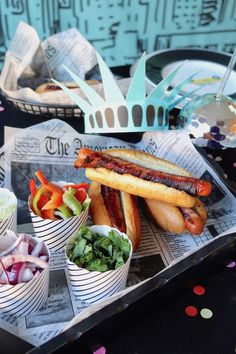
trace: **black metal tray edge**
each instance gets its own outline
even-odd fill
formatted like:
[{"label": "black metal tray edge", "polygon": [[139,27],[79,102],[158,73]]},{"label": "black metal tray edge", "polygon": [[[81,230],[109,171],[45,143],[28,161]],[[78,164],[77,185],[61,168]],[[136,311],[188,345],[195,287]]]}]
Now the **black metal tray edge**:
[{"label": "black metal tray edge", "polygon": [[236,242],[236,233],[232,233],[216,239],[180,261],[172,266],[167,268],[139,286],[103,308],[84,320],[58,335],[49,341],[38,347],[36,347],[26,353],[53,353],[69,343],[79,339],[84,334],[107,319],[111,319],[114,316],[123,312],[131,305],[142,298],[153,292],[157,289],[161,289],[166,284],[175,278],[179,276],[191,268],[196,267],[206,259],[217,253],[217,254],[225,247],[234,249],[233,248]]},{"label": "black metal tray edge", "polygon": [[[158,288],[161,288],[172,279],[178,276],[192,266],[200,264],[205,258],[210,256],[213,253],[217,252],[222,248],[234,242],[233,240],[236,239],[236,232],[216,239],[185,258],[174,265],[159,273],[127,294],[118,299],[79,323],[40,346],[34,348],[26,353],[51,353],[67,344],[68,342],[75,341],[85,333],[103,321],[125,310],[128,306],[142,298],[146,295]],[[224,173],[218,163],[209,157],[203,148],[196,145],[194,146],[209,166],[215,171],[218,176],[236,197],[236,184],[225,179]]]},{"label": "black metal tray edge", "polygon": [[236,183],[232,181],[227,180],[224,175],[224,172],[216,161],[208,156],[206,152],[203,148],[193,144],[193,145],[195,148],[201,155],[205,161],[215,172],[221,180],[236,197]]}]

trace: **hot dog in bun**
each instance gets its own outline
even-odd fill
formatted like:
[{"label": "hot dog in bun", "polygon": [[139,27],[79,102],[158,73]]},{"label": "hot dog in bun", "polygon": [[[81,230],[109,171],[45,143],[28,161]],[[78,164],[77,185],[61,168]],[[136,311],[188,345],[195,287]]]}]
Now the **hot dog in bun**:
[{"label": "hot dog in bun", "polygon": [[136,197],[127,193],[113,189],[107,186],[102,185],[98,182],[93,181],[90,185],[88,192],[90,199],[91,197],[90,210],[90,214],[94,223],[98,225],[106,225],[117,228],[122,232],[126,233],[132,243],[134,252],[138,247],[140,242],[141,234],[141,225],[138,208],[137,206]]},{"label": "hot dog in bun", "polygon": [[124,149],[111,149],[104,152],[99,152],[85,148],[81,148],[78,153],[78,157],[74,164],[76,168],[86,168],[86,175],[89,179],[118,190],[141,197],[160,201],[184,208],[192,208],[196,201],[195,196],[206,196],[210,194],[211,190],[211,183],[207,181],[191,177],[189,173],[180,167],[170,162],[158,158],[154,156],[141,151],[128,150]]},{"label": "hot dog in bun", "polygon": [[196,198],[195,205],[191,208],[180,208],[160,201],[148,199],[143,199],[144,204],[146,212],[148,216],[152,221],[158,225],[164,230],[172,233],[179,234],[183,233],[187,231],[193,235],[199,235],[202,233],[207,217],[206,210],[203,204],[200,200]]},{"label": "hot dog in bun", "polygon": [[[60,86],[53,82],[46,82],[48,83],[44,83],[37,87],[35,91],[36,92],[39,94],[50,92],[58,91],[62,90]],[[74,82],[63,82],[63,83],[66,87],[70,89],[74,89],[80,87]],[[99,83],[99,81],[95,80],[85,80],[85,82],[89,85],[93,85]]]}]

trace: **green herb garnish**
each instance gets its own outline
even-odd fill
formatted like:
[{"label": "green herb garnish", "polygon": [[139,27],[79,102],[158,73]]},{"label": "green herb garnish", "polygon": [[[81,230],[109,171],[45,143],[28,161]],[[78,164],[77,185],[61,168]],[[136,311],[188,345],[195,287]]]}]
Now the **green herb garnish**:
[{"label": "green herb garnish", "polygon": [[107,237],[99,233],[92,231],[86,226],[82,226],[79,230],[74,237],[73,244],[68,245],[67,255],[69,259],[79,267],[84,268],[90,271],[97,271],[104,272],[110,270],[114,270],[120,267],[125,264],[129,257],[130,251],[130,244],[128,240],[123,237],[117,232],[114,230],[110,231]]}]

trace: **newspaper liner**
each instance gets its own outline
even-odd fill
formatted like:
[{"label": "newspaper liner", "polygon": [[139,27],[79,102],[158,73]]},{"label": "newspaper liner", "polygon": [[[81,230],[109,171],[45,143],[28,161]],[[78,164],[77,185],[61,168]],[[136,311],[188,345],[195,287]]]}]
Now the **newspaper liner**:
[{"label": "newspaper liner", "polygon": [[86,225],[88,217],[89,210],[89,206],[78,216],[73,216],[67,219],[53,220],[48,219],[44,219],[34,213],[30,208],[28,203],[29,209],[33,227],[34,229],[34,233],[37,237],[45,242],[51,251],[55,251],[56,252],[62,250],[66,245],[68,238],[72,235],[79,229],[81,225]]},{"label": "newspaper liner", "polygon": [[100,302],[88,306],[74,296],[67,273],[64,251],[52,253],[50,268],[50,290],[48,300],[40,311],[28,316],[17,318],[10,316],[0,316],[0,327],[36,346],[40,346],[68,328],[82,321],[115,300],[130,292],[154,276],[175,264],[180,260],[197,251],[225,233],[235,232],[236,220],[236,199],[227,187],[225,181],[199,153],[194,147],[187,132],[174,131],[145,133],[140,141],[135,143],[123,141],[112,137],[80,134],[66,123],[57,119],[53,119],[22,130],[5,126],[5,135],[7,139],[7,144],[0,152],[0,165],[3,169],[2,185],[13,190],[18,197],[18,231],[32,233],[32,229],[29,219],[25,218],[27,214],[27,201],[24,196],[28,195],[28,181],[27,176],[34,174],[36,166],[41,169],[50,171],[54,180],[64,179],[76,183],[84,178],[84,171],[73,169],[73,164],[79,148],[83,146],[101,151],[112,147],[142,150],[180,165],[188,170],[193,175],[199,178],[208,178],[214,185],[213,191],[207,203],[208,219],[202,234],[197,237],[192,237],[189,233],[185,233],[180,236],[162,231],[141,215],[142,225],[142,237],[139,249],[132,257],[126,289]]},{"label": "newspaper liner", "polygon": [[[72,286],[72,290],[76,296],[82,300],[88,303],[93,303],[98,302],[115,294],[120,291],[124,290],[126,285],[132,253],[132,245],[127,236],[123,233],[118,230],[105,225],[94,225],[90,227],[90,230],[108,236],[108,234],[112,229],[119,233],[121,237],[126,238],[129,242],[131,249],[129,257],[126,263],[122,266],[115,270],[108,271],[104,272],[93,271],[89,271],[83,268],[78,267],[75,263],[71,262],[67,256],[65,261],[67,262],[69,278]],[[76,235],[72,235],[68,240],[66,247],[66,256],[69,248],[75,239]]]},{"label": "newspaper liner", "polygon": [[[47,266],[47,267],[40,272],[39,276],[35,277],[30,281],[25,283],[21,283],[14,285],[0,285],[0,313],[15,316],[17,317],[29,315],[42,307],[46,301],[48,297],[49,281],[49,260]],[[44,251],[47,256],[50,261],[50,254],[48,248],[46,244],[44,244]],[[32,241],[37,241],[37,238],[31,236]]]}]

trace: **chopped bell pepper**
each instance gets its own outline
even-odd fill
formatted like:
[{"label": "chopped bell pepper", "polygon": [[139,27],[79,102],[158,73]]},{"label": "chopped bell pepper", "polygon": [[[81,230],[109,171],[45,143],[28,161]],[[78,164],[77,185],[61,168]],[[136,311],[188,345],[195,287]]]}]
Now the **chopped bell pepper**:
[{"label": "chopped bell pepper", "polygon": [[37,178],[41,183],[41,185],[38,189],[34,180],[32,179],[30,182],[30,188],[32,200],[32,209],[36,215],[40,216],[45,219],[58,220],[58,217],[67,219],[68,218],[79,215],[82,211],[86,203],[87,194],[86,190],[89,186],[89,183],[71,184],[67,184],[62,188],[53,183],[48,181],[41,170],[37,170],[35,174]]},{"label": "chopped bell pepper", "polygon": [[63,195],[63,202],[72,210],[74,215],[76,216],[80,215],[80,214],[82,210],[82,206],[80,202],[76,199],[74,195],[76,191],[75,189],[72,189],[65,191]]},{"label": "chopped bell pepper", "polygon": [[38,179],[41,183],[43,185],[48,183],[47,179],[46,178],[41,170],[39,170],[35,172],[35,174]]},{"label": "chopped bell pepper", "polygon": [[57,220],[56,216],[54,214],[54,210],[50,209],[46,210],[42,210],[42,218],[45,219]]},{"label": "chopped bell pepper", "polygon": [[48,193],[43,193],[40,198],[37,204],[37,205],[40,211],[42,209],[45,204],[49,201],[51,197],[51,193],[47,192]]},{"label": "chopped bell pepper", "polygon": [[47,193],[47,188],[46,190],[45,186],[41,186],[37,191],[34,197],[33,198],[32,202],[33,210],[36,215],[41,216],[41,211],[38,206],[38,203],[40,199],[44,193]]},{"label": "chopped bell pepper", "polygon": [[36,183],[34,179],[30,179],[29,186],[32,198],[33,197],[36,195],[37,190]]},{"label": "chopped bell pepper", "polygon": [[79,184],[68,184],[64,185],[64,188],[72,188],[79,189],[83,188],[84,189],[88,189],[89,185],[88,183],[81,183]]},{"label": "chopped bell pepper", "polygon": [[42,208],[43,210],[54,209],[58,208],[63,202],[63,201],[62,197],[64,192],[63,191],[61,188],[50,182],[49,182],[43,186],[48,191],[52,193],[51,198]]},{"label": "chopped bell pepper", "polygon": [[69,218],[73,216],[73,214],[69,208],[63,203],[62,205],[57,208],[62,214],[64,218]]},{"label": "chopped bell pepper", "polygon": [[82,204],[85,200],[87,196],[86,190],[82,188],[79,188],[74,195],[77,200]]}]

